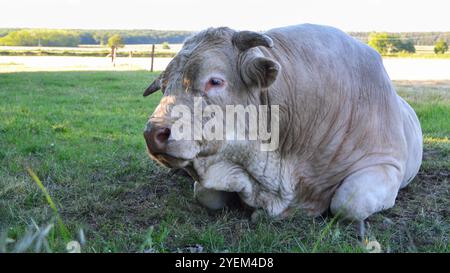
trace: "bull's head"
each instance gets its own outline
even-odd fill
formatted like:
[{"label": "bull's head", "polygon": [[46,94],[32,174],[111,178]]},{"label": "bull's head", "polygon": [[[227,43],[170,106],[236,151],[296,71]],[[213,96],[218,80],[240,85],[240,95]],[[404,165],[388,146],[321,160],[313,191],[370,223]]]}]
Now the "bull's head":
[{"label": "bull's head", "polygon": [[[273,46],[273,41],[268,35],[249,31],[243,31],[237,32],[228,28],[219,28],[206,30],[188,39],[179,53],[169,64],[165,71],[144,91],[145,97],[159,90],[163,91],[163,97],[148,122],[144,134],[148,149],[152,158],[169,167],[182,168],[188,166],[196,157],[216,154],[224,144],[224,141],[214,140],[208,140],[204,138],[178,139],[173,136],[174,123],[179,121],[179,116],[174,114],[174,108],[178,108],[194,111],[195,105],[199,101],[194,98],[201,98],[202,106],[215,105],[223,109],[228,105],[261,105],[264,99],[263,92],[275,81],[280,70],[280,65],[274,60],[265,56],[271,56],[269,49]],[[194,120],[185,120],[189,128],[197,131]],[[202,124],[208,119],[203,119]]]}]

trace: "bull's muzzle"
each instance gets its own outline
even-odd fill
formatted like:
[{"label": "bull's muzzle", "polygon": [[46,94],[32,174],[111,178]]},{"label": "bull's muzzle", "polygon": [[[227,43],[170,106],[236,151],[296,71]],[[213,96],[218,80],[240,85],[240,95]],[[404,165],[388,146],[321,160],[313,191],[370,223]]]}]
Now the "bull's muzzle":
[{"label": "bull's muzzle", "polygon": [[163,127],[153,126],[150,124],[148,124],[147,128],[144,132],[144,136],[149,152],[154,155],[163,154],[166,152],[168,139],[169,139],[171,132],[170,128],[166,127]]}]

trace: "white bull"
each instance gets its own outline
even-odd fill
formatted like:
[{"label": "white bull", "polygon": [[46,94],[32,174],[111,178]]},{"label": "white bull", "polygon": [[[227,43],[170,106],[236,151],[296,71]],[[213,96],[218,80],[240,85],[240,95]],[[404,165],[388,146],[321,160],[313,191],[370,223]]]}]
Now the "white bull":
[{"label": "white bull", "polygon": [[[205,30],[188,39],[182,49],[159,78],[154,81],[143,95],[148,95],[162,88],[164,95],[159,105],[149,120],[144,134],[151,157],[168,167],[185,169],[196,179],[195,190],[197,199],[207,207],[214,209],[222,208],[229,199],[229,192],[235,192],[249,206],[263,209],[273,216],[286,215],[294,208],[302,208],[311,215],[319,215],[328,209],[346,219],[362,221],[372,214],[393,206],[399,190],[407,185],[418,173],[422,157],[422,135],[418,118],[413,110],[396,92],[384,68],[380,55],[373,49],[335,28],[306,24],[275,29],[262,33],[219,28]],[[275,105],[279,107],[279,147],[274,151],[261,151],[259,141],[207,140],[203,139],[175,140],[170,132],[177,119],[171,114],[175,106],[183,105],[193,110],[195,97],[203,97],[205,105],[215,105],[223,108],[227,105]]]}]

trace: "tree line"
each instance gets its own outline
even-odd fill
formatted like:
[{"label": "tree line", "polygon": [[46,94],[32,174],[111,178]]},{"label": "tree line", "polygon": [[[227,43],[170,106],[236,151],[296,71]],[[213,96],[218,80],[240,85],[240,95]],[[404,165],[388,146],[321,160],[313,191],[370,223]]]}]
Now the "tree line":
[{"label": "tree line", "polygon": [[171,31],[149,30],[67,30],[45,29],[0,29],[0,45],[17,46],[78,46],[79,44],[96,45],[107,45],[109,38],[115,35],[120,36],[125,44],[146,44],[161,43],[165,42],[170,43],[182,43],[193,32],[185,31]]},{"label": "tree line", "polygon": [[[108,45],[108,40],[112,37],[120,37],[122,44],[181,43],[194,32],[183,31],[143,30],[69,30],[45,29],[10,29],[4,28],[0,30],[0,45],[19,46],[63,46],[74,47],[80,44],[95,45]],[[447,51],[446,46],[450,39],[450,32],[403,32],[399,33],[375,32],[350,32],[349,34],[357,39],[370,45],[383,54],[390,54],[400,52],[415,53],[414,45],[438,45],[437,53]]]},{"label": "tree line", "polygon": [[395,37],[403,41],[411,41],[415,45],[435,45],[439,40],[443,40],[450,41],[450,32],[349,32],[348,34],[359,40],[363,42],[368,43],[371,35],[377,34],[386,34],[390,37]]},{"label": "tree line", "polygon": [[16,31],[12,31],[8,33],[4,36],[0,38],[0,45],[19,46],[77,46],[80,42],[80,36],[76,32],[64,30],[20,30]]}]

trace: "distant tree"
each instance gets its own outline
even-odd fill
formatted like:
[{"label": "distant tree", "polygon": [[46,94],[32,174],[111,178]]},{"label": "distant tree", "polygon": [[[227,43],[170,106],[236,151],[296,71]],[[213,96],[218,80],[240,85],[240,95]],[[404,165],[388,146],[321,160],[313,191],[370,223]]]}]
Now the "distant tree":
[{"label": "distant tree", "polygon": [[448,45],[446,41],[443,39],[441,39],[435,44],[434,51],[437,54],[444,54],[447,50],[448,52]]},{"label": "distant tree", "polygon": [[115,34],[108,39],[108,45],[111,49],[111,59],[114,67],[115,65],[116,55],[118,48],[120,48],[124,47],[124,45],[123,40],[121,36],[117,34]]},{"label": "distant tree", "polygon": [[400,42],[398,46],[399,51],[402,51],[410,53],[414,53],[416,52],[415,48],[414,43],[412,40],[408,40],[404,42]]},{"label": "distant tree", "polygon": [[386,33],[371,33],[369,36],[368,41],[368,45],[375,49],[376,50],[381,54],[383,54],[387,53],[388,49],[389,41],[389,35]]},{"label": "distant tree", "polygon": [[169,43],[167,42],[163,42],[162,45],[162,49],[170,49]]},{"label": "distant tree", "polygon": [[108,46],[111,48],[115,48],[115,49],[124,47],[124,43],[122,37],[120,35],[116,34],[114,35],[112,35],[108,40]]},{"label": "distant tree", "polygon": [[400,36],[395,34],[381,33],[370,33],[368,44],[376,50],[381,54],[389,54],[393,53],[402,52],[415,53],[414,41],[408,40],[404,42],[402,41]]}]

